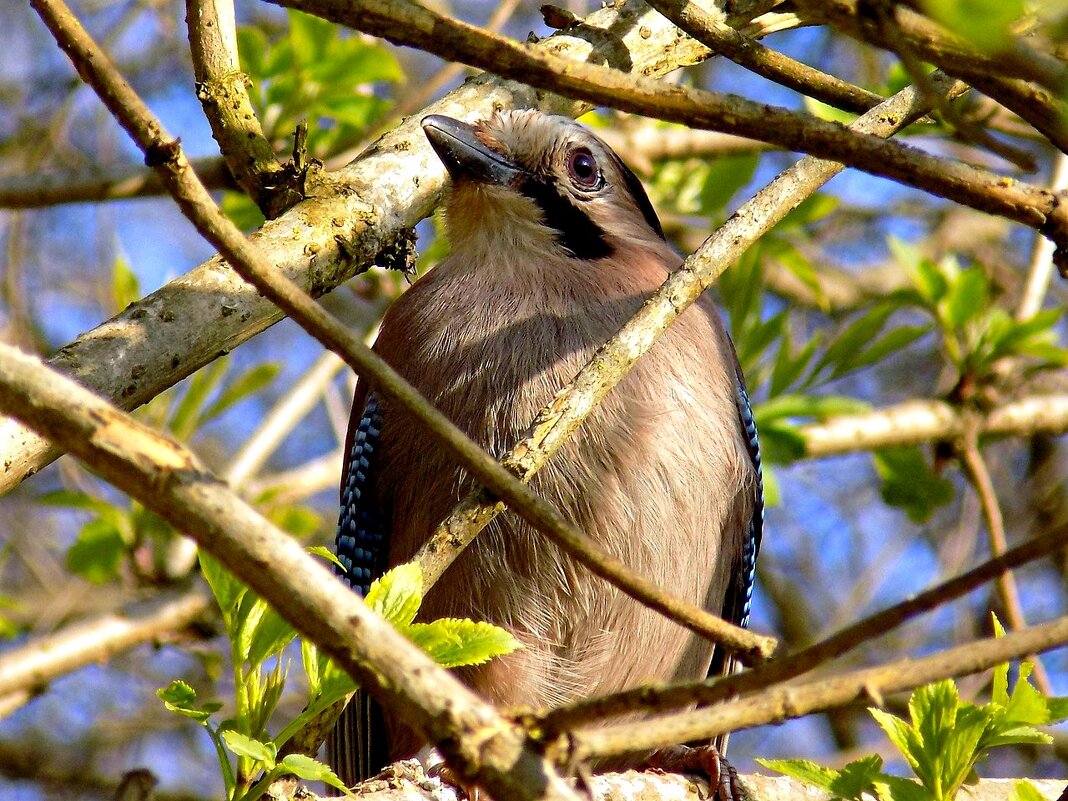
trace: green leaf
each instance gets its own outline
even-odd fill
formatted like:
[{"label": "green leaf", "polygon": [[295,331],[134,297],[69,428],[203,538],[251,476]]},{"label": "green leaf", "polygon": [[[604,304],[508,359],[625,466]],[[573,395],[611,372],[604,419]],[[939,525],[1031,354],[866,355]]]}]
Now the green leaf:
[{"label": "green leaf", "polygon": [[265,222],[264,215],[249,196],[240,191],[233,190],[225,192],[222,197],[221,208],[225,215],[242,231],[246,233],[259,229]]},{"label": "green leaf", "polygon": [[883,775],[880,781],[875,782],[876,793],[880,801],[935,801],[935,797],[928,789],[914,781],[905,778]]},{"label": "green leaf", "polygon": [[135,273],[131,270],[125,257],[120,254],[115,257],[113,264],[112,287],[116,313],[120,311],[141,297],[139,281]]},{"label": "green leaf", "polygon": [[817,222],[829,216],[841,205],[839,199],[832,195],[824,193],[817,193],[808,197],[786,215],[776,226],[774,230],[779,231],[791,228],[795,228]]},{"label": "green leaf", "polygon": [[229,358],[221,358],[195,373],[187,380],[185,390],[167,425],[178,439],[187,440],[196,430],[199,418],[198,414],[207,398],[222,378],[228,364]]},{"label": "green leaf", "polygon": [[259,620],[252,635],[247,657],[250,664],[254,666],[262,664],[265,660],[281,651],[296,637],[296,630],[276,612],[265,603],[266,610]]},{"label": "green leaf", "polygon": [[67,551],[66,562],[69,569],[76,574],[95,584],[102,584],[116,577],[123,557],[127,550],[127,543],[122,531],[110,520],[98,517],[86,523],[82,528],[76,541]]},{"label": "green leaf", "polygon": [[988,302],[989,288],[988,280],[980,269],[974,268],[960,272],[954,279],[941,305],[943,317],[950,328],[960,328],[973,319],[985,308]]},{"label": "green leaf", "polygon": [[795,384],[811,362],[812,358],[821,342],[820,332],[816,331],[808,340],[804,347],[796,355],[791,352],[792,347],[789,334],[785,332],[780,342],[780,347],[773,367],[768,390],[771,397],[775,397],[783,393]]},{"label": "green leaf", "polygon": [[369,607],[397,627],[401,629],[410,625],[414,619],[422,602],[422,575],[420,566],[414,562],[401,565],[386,572],[383,576],[372,583],[365,601]]},{"label": "green leaf", "polygon": [[332,24],[318,17],[295,10],[287,10],[290,26],[290,35],[296,55],[302,63],[311,64],[322,58],[326,53],[329,44],[337,35],[337,28]]},{"label": "green leaf", "polygon": [[903,509],[911,520],[918,523],[927,521],[937,508],[950,502],[954,495],[953,485],[949,480],[934,473],[927,464],[919,448],[909,447],[878,449],[873,455],[875,468],[882,481],[881,494],[886,503]]},{"label": "green leaf", "polygon": [[[993,668],[992,683],[992,703],[1002,707],[1006,706],[1009,700],[1008,687],[1008,679],[1009,663],[1004,663]],[[1005,637],[1005,630],[996,614],[991,613],[993,631],[995,638]]]},{"label": "green leaf", "polygon": [[722,211],[734,195],[751,181],[759,160],[759,154],[754,153],[716,159],[709,166],[699,195],[701,213],[708,215]]},{"label": "green leaf", "polygon": [[923,257],[915,246],[890,236],[888,245],[894,258],[903,269],[921,298],[932,308],[946,293],[948,286],[946,278],[930,260]]},{"label": "green leaf", "polygon": [[1005,46],[1009,40],[1013,23],[1026,13],[1023,0],[922,0],[922,6],[927,13],[954,33],[968,40],[982,50],[993,52]]},{"label": "green leaf", "polygon": [[876,708],[870,708],[869,712],[912,767],[915,771],[919,766],[917,755],[922,755],[923,745],[916,730],[902,719],[892,714]]},{"label": "green leaf", "polygon": [[932,754],[932,760],[936,766],[940,765],[940,780],[944,797],[951,799],[973,771],[976,763],[983,753],[981,743],[993,716],[992,708],[969,704],[961,706],[945,737],[942,752]]},{"label": "green leaf", "polygon": [[248,589],[239,580],[208,553],[201,549],[198,554],[201,571],[211,590],[221,611],[228,628],[233,629],[233,617],[239,604]]},{"label": "green leaf", "polygon": [[864,412],[870,410],[870,404],[847,396],[832,395],[820,396],[800,394],[785,394],[761,403],[754,407],[754,416],[759,424],[769,424],[773,421],[785,419],[808,418],[825,419],[831,416]]},{"label": "green leaf", "polygon": [[873,795],[875,781],[882,778],[881,771],[883,764],[882,758],[878,755],[873,754],[853,761],[843,767],[838,777],[833,783],[830,790],[838,796],[849,799],[860,801],[865,794]]},{"label": "green leaf", "polygon": [[268,47],[266,35],[260,28],[250,26],[238,28],[237,35],[239,61],[243,71],[253,80],[260,80],[267,77],[264,70],[265,55]]},{"label": "green leaf", "polygon": [[340,790],[349,796],[355,797],[354,793],[348,788],[344,784],[328,766],[309,757],[301,754],[289,754],[279,763],[286,771],[305,781],[319,781]]},{"label": "green leaf", "polygon": [[329,562],[344,572],[344,566],[332,550],[324,546],[312,546],[307,549],[309,554],[319,557]]},{"label": "green leaf", "polygon": [[758,429],[760,437],[761,456],[764,463],[774,465],[785,465],[790,464],[804,457],[807,451],[806,442],[795,426],[779,421],[775,421],[762,424],[758,422]]},{"label": "green leaf", "polygon": [[1012,792],[1009,797],[1009,801],[1047,801],[1046,797],[1036,788],[1029,782],[1025,780],[1019,780],[1014,783]]},{"label": "green leaf", "polygon": [[840,775],[838,771],[820,765],[812,761],[801,759],[771,759],[755,758],[755,762],[762,766],[799,780],[828,792],[832,792],[832,787]]},{"label": "green leaf", "polygon": [[1046,699],[1048,716],[1047,721],[1048,724],[1058,723],[1068,719],[1068,697],[1055,697]]},{"label": "green leaf", "polygon": [[425,651],[437,662],[445,667],[452,667],[481,664],[492,658],[510,653],[521,647],[519,641],[508,632],[489,623],[458,619],[442,618],[427,624],[413,624],[404,633]]},{"label": "green leaf", "polygon": [[201,414],[199,421],[201,425],[219,416],[232,406],[249,396],[261,390],[271,383],[278,373],[280,368],[279,364],[269,363],[254,366],[228,385],[219,395]]},{"label": "green leaf", "polygon": [[820,372],[829,365],[832,369],[832,377],[848,371],[850,360],[872,341],[885,325],[889,317],[898,307],[898,303],[879,303],[854,320],[845,330],[830,342],[811,372],[807,383],[811,383]]},{"label": "green leaf", "polygon": [[267,770],[273,769],[276,763],[277,749],[273,743],[260,741],[231,729],[219,732],[228,749],[237,756],[249,758],[264,765]]},{"label": "green leaf", "polygon": [[903,325],[889,331],[878,340],[870,346],[858,352],[856,356],[845,359],[841,365],[833,370],[830,378],[838,378],[849,372],[872,365],[893,354],[903,349],[931,330],[931,325]]},{"label": "green leaf", "polygon": [[220,705],[213,703],[206,704],[198,710],[194,705],[197,697],[195,690],[186,683],[180,680],[174,680],[165,688],[161,688],[156,691],[157,697],[161,699],[168,710],[194,720],[205,725],[211,714],[219,709]]}]

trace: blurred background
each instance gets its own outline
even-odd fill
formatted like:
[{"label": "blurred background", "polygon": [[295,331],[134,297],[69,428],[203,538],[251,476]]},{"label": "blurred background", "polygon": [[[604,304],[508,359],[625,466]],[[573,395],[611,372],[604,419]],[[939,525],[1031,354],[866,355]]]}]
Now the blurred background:
[{"label": "blurred background", "polygon": [[[847,171],[794,213],[724,275],[715,290],[729,319],[755,402],[767,459],[770,502],[752,625],[796,649],[989,556],[990,545],[978,501],[947,446],[938,443],[815,460],[804,457],[804,426],[825,417],[929,398],[986,403],[1068,389],[1064,322],[1050,311],[1013,345],[996,341],[997,326],[1010,325],[1037,245],[1032,231],[857,171]],[[0,798],[109,798],[124,772],[145,766],[159,778],[161,799],[217,799],[223,790],[211,742],[200,726],[165,709],[154,691],[181,677],[204,699],[232,699],[227,645],[210,613],[175,633],[54,681],[34,696],[0,704]],[[174,433],[277,523],[309,545],[333,543],[340,455],[354,378],[293,323],[278,324],[138,410],[140,418]],[[190,549],[167,525],[66,457],[0,499],[0,655],[24,641],[158,595],[184,592],[197,568]],[[0,338],[46,356],[213,254],[167,197],[149,196],[0,210]],[[310,152],[330,168],[351,160],[375,135],[465,80],[469,70],[271,6],[238,0],[242,60],[266,134],[286,155],[298,120],[308,119]],[[67,189],[120,173],[141,174],[140,154],[72,68],[34,13],[22,3],[0,3],[5,55],[0,60],[0,199],[48,173]],[[674,244],[689,253],[748,196],[798,157],[763,145],[598,109],[585,117],[641,176]],[[182,4],[171,0],[77,0],[74,10],[191,157],[219,155],[194,90]],[[1065,441],[1039,434],[989,443],[983,450],[1002,506],[1009,544],[1044,531],[1068,531]],[[742,771],[754,770],[754,757],[807,757],[834,767],[872,751],[893,762],[896,753],[862,706],[732,735],[731,760]],[[1005,612],[990,586],[849,653],[834,669],[923,654],[990,633],[990,611]],[[1065,159],[1005,110],[971,97],[959,110],[1033,155],[1039,169],[1031,175],[930,122],[909,129],[909,143],[1048,186]],[[895,58],[821,27],[773,33],[766,45],[885,96],[909,82]],[[718,58],[671,78],[841,120],[846,116]],[[384,308],[408,286],[405,277],[373,268],[322,300],[328,308],[369,338]],[[1027,622],[1045,621],[1066,612],[1067,550],[1017,572],[1020,605]],[[983,776],[1064,777],[1068,771],[1068,731],[1053,728],[1054,745],[997,750],[981,768]],[[549,34],[535,2],[462,2],[435,8],[518,39]],[[419,225],[419,270],[428,269],[447,249],[436,218]],[[218,188],[225,209],[249,231],[262,221],[254,205],[238,193]],[[1063,649],[1042,657],[1052,693],[1068,696],[1068,654]],[[278,721],[294,716],[303,702],[300,671],[294,668],[278,708]],[[964,697],[987,699],[989,675],[960,681]],[[1061,310],[1068,286],[1055,277],[1043,307]],[[922,275],[938,275],[942,294],[921,291]],[[582,17],[595,7],[573,0],[567,8]]]}]

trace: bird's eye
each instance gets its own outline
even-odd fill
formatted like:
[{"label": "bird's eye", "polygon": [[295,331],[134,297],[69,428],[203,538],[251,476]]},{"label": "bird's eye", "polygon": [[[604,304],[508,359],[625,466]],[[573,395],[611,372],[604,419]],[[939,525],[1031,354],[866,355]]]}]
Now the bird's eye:
[{"label": "bird's eye", "polygon": [[591,152],[585,148],[579,148],[569,153],[567,165],[569,177],[576,186],[582,189],[590,189],[597,188],[601,181],[601,177],[596,160]]}]

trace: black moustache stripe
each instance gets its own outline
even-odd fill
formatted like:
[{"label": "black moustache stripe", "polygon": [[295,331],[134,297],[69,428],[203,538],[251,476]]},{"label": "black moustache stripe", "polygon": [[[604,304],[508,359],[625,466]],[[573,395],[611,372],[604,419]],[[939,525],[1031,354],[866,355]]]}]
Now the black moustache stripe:
[{"label": "black moustache stripe", "polygon": [[588,215],[571,200],[563,196],[551,182],[531,177],[518,188],[522,194],[535,202],[542,212],[546,225],[556,231],[559,243],[577,258],[583,260],[592,260],[610,256],[614,250],[607,240],[603,229],[590,219]]}]

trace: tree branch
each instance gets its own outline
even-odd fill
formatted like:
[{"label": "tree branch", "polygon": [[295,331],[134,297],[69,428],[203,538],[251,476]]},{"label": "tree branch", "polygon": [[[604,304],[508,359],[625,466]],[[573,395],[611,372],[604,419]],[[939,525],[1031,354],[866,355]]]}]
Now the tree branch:
[{"label": "tree branch", "polygon": [[285,168],[277,159],[272,145],[265,137],[247,91],[248,76],[241,72],[238,56],[236,24],[232,0],[187,0],[186,20],[197,94],[223,158],[237,183],[253,200],[268,219],[272,219],[303,198],[302,178],[292,164]]},{"label": "tree branch", "polygon": [[55,679],[89,664],[106,661],[117,654],[143,643],[158,640],[190,625],[212,608],[212,602],[208,594],[200,588],[176,595],[170,594],[156,598],[149,602],[133,605],[121,613],[109,614],[75,624],[49,635],[35,638],[0,655],[0,700],[26,691],[36,692]]},{"label": "tree branch", "polygon": [[604,758],[638,753],[674,743],[704,740],[720,734],[799,717],[816,712],[861,702],[882,706],[885,695],[910,690],[934,681],[976,673],[1013,660],[1068,645],[1068,615],[1055,620],[996,638],[983,639],[947,649],[926,657],[905,659],[832,677],[770,688],[757,695],[717,705],[641,721],[571,733],[570,738],[573,757],[580,759]]},{"label": "tree branch", "polygon": [[827,638],[795,653],[778,658],[757,668],[714,680],[641,687],[595,698],[583,699],[537,714],[538,725],[552,732],[567,731],[583,723],[640,710],[667,710],[695,704],[713,704],[743,694],[751,694],[797,677],[847,653],[865,642],[885,634],[907,621],[970,592],[1010,570],[1060,550],[1064,544],[1062,532],[1055,530],[1027,541],[957,576],[849,625]]}]

